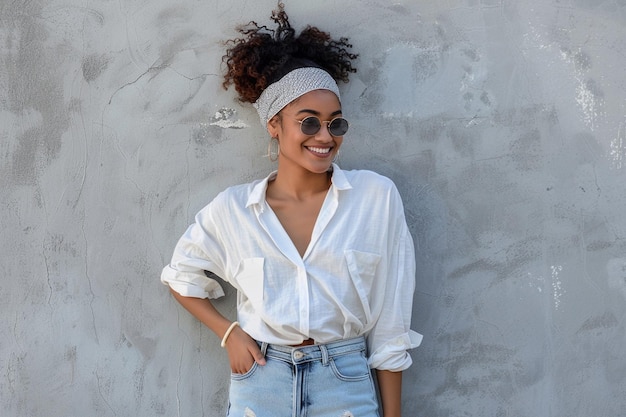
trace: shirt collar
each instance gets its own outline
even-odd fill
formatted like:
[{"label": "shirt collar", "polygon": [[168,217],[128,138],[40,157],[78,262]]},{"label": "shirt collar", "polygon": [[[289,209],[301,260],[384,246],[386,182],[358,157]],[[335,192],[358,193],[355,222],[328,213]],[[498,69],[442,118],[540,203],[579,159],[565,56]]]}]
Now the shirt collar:
[{"label": "shirt collar", "polygon": [[[277,175],[277,171],[273,171],[265,178],[254,184],[250,193],[246,204],[246,208],[252,205],[256,205],[260,204],[264,201],[268,182],[274,179]],[[332,187],[338,190],[347,190],[353,188],[346,176],[344,171],[339,168],[339,166],[333,163],[332,168]]]}]

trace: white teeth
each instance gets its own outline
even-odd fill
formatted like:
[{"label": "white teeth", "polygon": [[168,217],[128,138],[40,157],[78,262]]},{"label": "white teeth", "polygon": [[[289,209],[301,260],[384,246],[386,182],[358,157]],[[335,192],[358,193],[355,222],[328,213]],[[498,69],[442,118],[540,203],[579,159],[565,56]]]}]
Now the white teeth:
[{"label": "white teeth", "polygon": [[308,149],[314,152],[318,153],[325,154],[330,152],[331,148],[322,148],[312,147],[308,147]]}]

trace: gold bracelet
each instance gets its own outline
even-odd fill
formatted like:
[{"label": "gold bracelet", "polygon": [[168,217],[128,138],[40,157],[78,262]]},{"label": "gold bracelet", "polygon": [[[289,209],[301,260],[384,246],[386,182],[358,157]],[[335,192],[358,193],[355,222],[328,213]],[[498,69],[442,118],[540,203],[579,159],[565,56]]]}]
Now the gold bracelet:
[{"label": "gold bracelet", "polygon": [[236,326],[239,326],[239,322],[238,321],[234,321],[229,327],[225,333],[222,339],[221,343],[221,347],[224,349],[228,338],[233,330]]}]

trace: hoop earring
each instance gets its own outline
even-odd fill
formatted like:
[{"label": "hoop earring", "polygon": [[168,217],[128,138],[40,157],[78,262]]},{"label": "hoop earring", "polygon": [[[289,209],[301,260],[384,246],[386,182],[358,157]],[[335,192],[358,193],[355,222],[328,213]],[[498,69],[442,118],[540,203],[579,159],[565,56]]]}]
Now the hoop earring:
[{"label": "hoop earring", "polygon": [[280,153],[280,147],[278,139],[279,138],[273,137],[269,139],[268,146],[268,151],[266,157],[267,157],[273,162],[277,161],[278,157]]}]

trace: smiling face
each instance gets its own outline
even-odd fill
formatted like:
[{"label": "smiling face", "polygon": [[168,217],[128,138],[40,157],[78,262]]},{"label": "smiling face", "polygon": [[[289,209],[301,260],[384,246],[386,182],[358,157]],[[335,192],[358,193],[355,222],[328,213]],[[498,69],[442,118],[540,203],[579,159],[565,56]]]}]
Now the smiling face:
[{"label": "smiling face", "polygon": [[[286,106],[273,118],[268,123],[268,129],[272,137],[278,138],[280,148],[279,159],[279,170],[301,170],[316,174],[326,173],[329,169],[333,159],[337,153],[343,140],[343,136],[332,136],[329,131],[326,122],[341,116],[341,106],[337,97],[333,92],[326,90],[313,90],[303,95]],[[300,122],[308,116],[316,116],[323,122],[319,131],[313,135],[307,135],[302,132]]]}]

